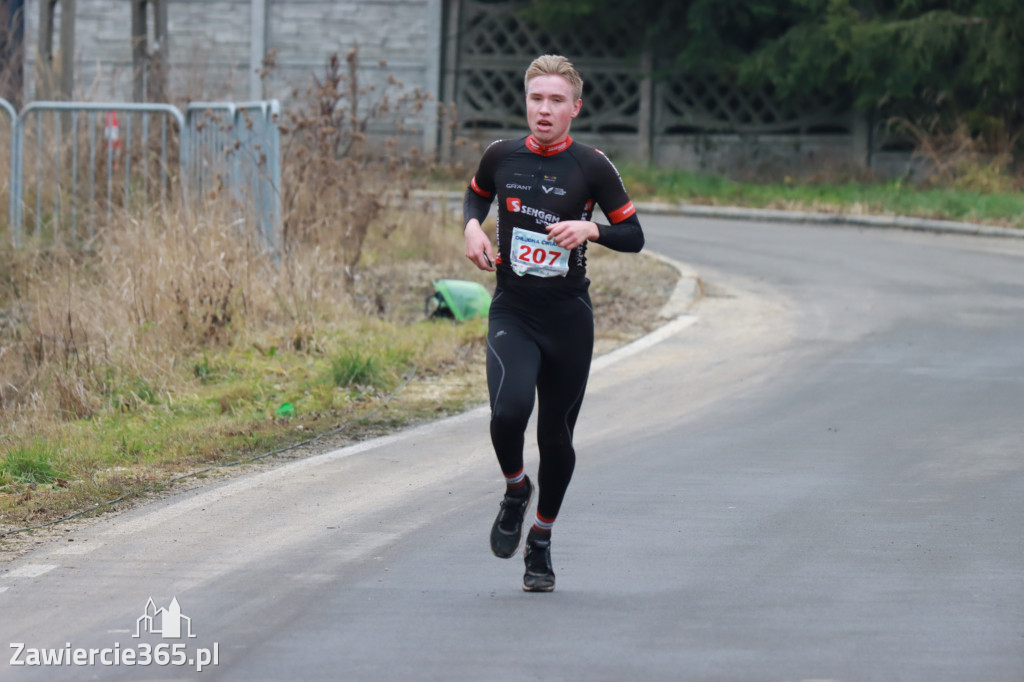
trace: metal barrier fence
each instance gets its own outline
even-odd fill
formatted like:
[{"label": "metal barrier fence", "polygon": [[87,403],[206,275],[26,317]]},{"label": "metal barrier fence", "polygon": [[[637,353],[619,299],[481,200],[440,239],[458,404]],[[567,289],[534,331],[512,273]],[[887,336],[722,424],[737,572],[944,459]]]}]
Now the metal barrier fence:
[{"label": "metal barrier fence", "polygon": [[[9,127],[9,133],[5,141],[7,146],[7,153],[9,161],[9,172],[7,186],[8,191],[1,194],[7,199],[7,205],[4,211],[0,215],[6,214],[10,216],[10,212],[12,204],[11,199],[10,182],[14,175],[15,166],[12,152],[15,147],[16,123],[18,116],[14,108],[7,100],[0,98],[0,107],[7,115],[7,120]],[[8,222],[13,225],[13,221]]]},{"label": "metal barrier fence", "polygon": [[38,241],[93,239],[98,226],[109,223],[115,210],[144,218],[150,210],[176,202],[189,211],[207,198],[214,183],[229,192],[237,207],[247,211],[257,223],[265,245],[276,250],[279,245],[281,219],[280,200],[280,140],[276,121],[279,109],[276,101],[245,103],[197,103],[189,106],[187,116],[173,105],[157,104],[60,102],[33,102],[18,113],[2,98],[0,104],[11,120],[8,208],[10,237],[16,245],[22,242],[26,225]]},{"label": "metal barrier fence", "polygon": [[184,167],[199,197],[225,190],[229,191],[238,206],[250,207],[256,213],[264,243],[276,246],[281,222],[281,180],[280,135],[277,124],[280,109],[277,100],[237,103],[215,102],[193,102],[186,107],[185,120],[187,161]]},{"label": "metal barrier fence", "polygon": [[[108,224],[115,206],[144,214],[154,201],[166,202],[171,192],[169,185],[172,177],[181,177],[170,158],[169,137],[176,136],[184,121],[179,110],[170,105],[57,102],[35,102],[27,105],[17,118],[12,156],[11,189],[11,224],[16,243],[21,240],[27,214],[36,238],[57,241],[63,233],[72,240],[81,240],[80,223],[84,223],[88,238],[94,238],[98,212],[102,211]],[[34,201],[25,201],[30,192],[34,192]]]}]

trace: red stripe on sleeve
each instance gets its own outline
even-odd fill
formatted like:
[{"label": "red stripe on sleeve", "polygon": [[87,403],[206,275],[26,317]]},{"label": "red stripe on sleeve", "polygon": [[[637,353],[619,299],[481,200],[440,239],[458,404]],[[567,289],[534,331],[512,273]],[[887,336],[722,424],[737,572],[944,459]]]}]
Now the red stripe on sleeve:
[{"label": "red stripe on sleeve", "polygon": [[635,208],[631,201],[622,207],[608,214],[608,216],[612,223],[620,223],[636,213]]},{"label": "red stripe on sleeve", "polygon": [[474,176],[471,181],[470,187],[473,191],[479,195],[484,198],[491,199],[491,193],[485,191],[479,187]]}]

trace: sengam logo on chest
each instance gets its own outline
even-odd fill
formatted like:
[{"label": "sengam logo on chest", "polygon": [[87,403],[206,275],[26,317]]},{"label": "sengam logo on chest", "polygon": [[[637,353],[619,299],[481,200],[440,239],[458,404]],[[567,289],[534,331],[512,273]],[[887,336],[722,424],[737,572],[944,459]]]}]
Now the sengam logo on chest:
[{"label": "sengam logo on chest", "polygon": [[557,215],[532,207],[523,204],[521,199],[509,196],[506,200],[506,207],[509,212],[516,213],[536,218],[538,224],[545,225],[549,225],[560,222],[561,218]]}]

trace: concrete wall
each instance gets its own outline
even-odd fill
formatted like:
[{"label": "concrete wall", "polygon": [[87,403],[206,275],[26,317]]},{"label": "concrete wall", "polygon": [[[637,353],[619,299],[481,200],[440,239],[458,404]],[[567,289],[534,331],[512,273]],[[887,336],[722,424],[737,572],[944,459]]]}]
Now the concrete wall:
[{"label": "concrete wall", "polygon": [[[315,74],[322,75],[327,56],[337,51],[343,56],[357,45],[363,68],[359,78],[377,89],[367,94],[366,106],[383,92],[390,76],[404,85],[389,88],[393,100],[399,90],[438,94],[442,0],[167,0],[169,47],[169,94],[173,104],[202,100],[280,99],[285,109],[302,102]],[[75,99],[128,102],[132,97],[132,76],[129,3],[124,0],[76,0]],[[26,101],[38,99],[36,70],[40,0],[26,0]],[[421,113],[405,116],[403,122],[410,130],[406,136],[432,150],[436,109],[429,107]],[[253,76],[267,50],[276,52],[277,66],[261,81]]]},{"label": "concrete wall", "polygon": [[[656,137],[652,145],[652,163],[656,166],[717,174],[737,179],[747,179],[785,174],[798,177],[835,170],[863,168],[863,149],[859,148],[854,137],[848,134],[820,135],[805,134],[800,135],[688,134]],[[635,134],[598,134],[572,131],[572,138],[606,152],[616,165],[643,163]],[[467,132],[468,144],[460,145],[452,156],[473,169],[482,150],[494,139],[519,137],[528,133],[526,129],[491,129]],[[884,175],[902,175],[906,169],[907,155],[890,153],[886,156],[884,165],[871,158],[871,169]]]}]

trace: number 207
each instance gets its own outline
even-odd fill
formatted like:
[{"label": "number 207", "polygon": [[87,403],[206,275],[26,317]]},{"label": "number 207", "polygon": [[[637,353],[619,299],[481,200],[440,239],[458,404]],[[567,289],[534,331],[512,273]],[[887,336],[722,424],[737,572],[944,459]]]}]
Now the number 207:
[{"label": "number 207", "polygon": [[548,251],[542,248],[535,248],[522,243],[518,257],[521,262],[532,262],[536,264],[546,264],[550,266],[555,264],[561,254],[556,251]]}]

